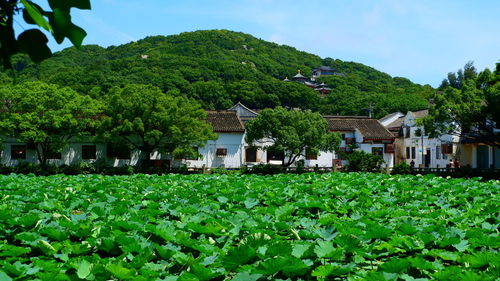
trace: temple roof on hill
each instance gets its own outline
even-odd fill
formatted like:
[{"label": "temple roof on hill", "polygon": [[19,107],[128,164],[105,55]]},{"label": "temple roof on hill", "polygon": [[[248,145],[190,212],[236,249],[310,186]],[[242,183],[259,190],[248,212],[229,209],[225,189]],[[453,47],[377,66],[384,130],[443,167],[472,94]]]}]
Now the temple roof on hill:
[{"label": "temple roof on hill", "polygon": [[393,134],[386,129],[378,120],[362,116],[324,116],[328,123],[329,131],[357,131],[366,139],[376,140],[389,139],[394,139]]},{"label": "temple roof on hill", "polygon": [[328,66],[321,66],[319,67],[314,69],[314,70],[327,71],[334,71],[336,70]]},{"label": "temple roof on hill", "polygon": [[207,111],[207,120],[212,126],[214,132],[227,133],[244,133],[245,129],[243,124],[236,112],[237,111]]},{"label": "temple roof on hill", "polygon": [[308,78],[302,75],[299,69],[298,72],[298,73],[292,77],[293,80],[304,79],[308,79]]}]

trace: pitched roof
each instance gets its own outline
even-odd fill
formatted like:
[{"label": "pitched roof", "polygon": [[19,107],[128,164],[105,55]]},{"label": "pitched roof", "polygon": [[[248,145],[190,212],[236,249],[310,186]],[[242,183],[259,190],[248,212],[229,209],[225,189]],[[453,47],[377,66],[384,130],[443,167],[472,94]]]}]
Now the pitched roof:
[{"label": "pitched roof", "polygon": [[411,112],[414,116],[416,119],[425,117],[429,114],[429,110],[426,109],[424,110],[415,111]]},{"label": "pitched roof", "polygon": [[362,136],[366,139],[378,140],[383,139],[394,139],[393,134],[386,129],[378,120],[369,118],[362,116],[358,117],[352,116],[325,116],[326,121],[327,120],[330,131],[353,131],[358,130]]},{"label": "pitched roof", "polygon": [[235,111],[207,111],[207,120],[212,126],[214,132],[227,133],[243,133],[245,130],[243,124]]},{"label": "pitched roof", "polygon": [[239,102],[227,110],[231,111],[235,111],[237,114],[240,120],[244,123],[248,122],[248,121],[256,118],[258,114],[259,110],[254,110],[250,109],[241,103]]},{"label": "pitched roof", "polygon": [[298,73],[291,78],[293,79],[304,79],[307,77],[303,76],[300,72]]},{"label": "pitched roof", "polygon": [[394,117],[399,115],[400,116],[404,116],[404,114],[400,112],[395,112],[388,114],[378,120],[381,122],[383,122]]}]

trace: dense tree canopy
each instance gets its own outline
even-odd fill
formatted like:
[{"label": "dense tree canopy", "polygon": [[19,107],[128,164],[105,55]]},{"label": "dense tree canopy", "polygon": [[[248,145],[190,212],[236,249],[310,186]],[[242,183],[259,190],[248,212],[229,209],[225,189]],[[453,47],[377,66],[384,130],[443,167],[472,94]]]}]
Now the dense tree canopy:
[{"label": "dense tree canopy", "polygon": [[39,162],[45,166],[49,154],[59,152],[66,145],[69,138],[89,134],[96,129],[98,115],[103,109],[100,103],[88,96],[79,94],[71,89],[41,82],[28,82],[15,85],[8,84],[0,87],[0,99],[3,104],[0,113],[0,134],[14,137],[21,142],[28,143],[35,145]]},{"label": "dense tree canopy", "polygon": [[[80,51],[73,48],[65,49],[39,65],[33,64],[24,56],[18,56],[13,59],[13,66],[18,71],[18,80],[40,80],[71,87],[80,93],[96,93],[96,87],[101,93],[105,93],[115,86],[122,87],[128,84],[148,84],[158,87],[164,92],[176,90],[183,95],[200,101],[204,109],[227,109],[228,105],[238,102],[242,102],[251,108],[261,109],[279,107],[309,109],[326,114],[367,115],[367,107],[372,104],[374,117],[380,117],[391,112],[423,109],[427,107],[427,100],[433,93],[433,87],[417,85],[404,78],[390,76],[365,65],[328,58],[324,59],[314,55],[299,51],[291,47],[264,41],[246,34],[224,30],[211,30],[182,33],[178,35],[150,37],[123,45],[104,48],[97,46],[83,46]],[[299,70],[306,76],[310,76],[314,68],[323,65],[331,66],[346,76],[325,76],[317,80],[318,83],[325,82],[333,91],[322,99],[315,90],[298,83],[282,81],[286,77],[290,78]]]},{"label": "dense tree canopy", "polygon": [[125,143],[142,152],[142,157],[147,165],[151,153],[158,148],[175,155],[191,152],[193,147],[202,146],[210,139],[215,139],[216,135],[212,131],[211,127],[206,121],[206,112],[193,100],[180,96],[176,96],[162,92],[158,87],[142,85],[128,85],[122,88],[116,87],[111,89],[106,99],[106,118],[102,127],[102,136],[118,139]]},{"label": "dense tree canopy", "polygon": [[299,157],[308,154],[317,154],[321,151],[333,151],[337,149],[340,144],[340,137],[338,133],[332,133],[328,132],[328,125],[324,118],[319,114],[308,111],[288,110],[281,107],[273,109],[266,109],[261,112],[256,119],[249,121],[246,125],[246,141],[251,144],[261,142],[266,149],[278,152],[283,152],[285,156],[283,166],[287,167],[294,163]]},{"label": "dense tree canopy", "polygon": [[[497,63],[495,71],[491,72],[488,68],[478,74],[471,62],[465,65],[464,70],[460,70],[456,73],[449,73],[447,80],[444,80],[434,98],[434,103],[430,110],[430,115],[423,120],[427,132],[433,135],[437,135],[445,133],[459,135],[466,138],[481,138],[486,141],[485,136],[492,136],[493,130],[500,122],[500,116],[499,112],[500,102],[500,63]],[[492,143],[500,144],[493,139]]]}]

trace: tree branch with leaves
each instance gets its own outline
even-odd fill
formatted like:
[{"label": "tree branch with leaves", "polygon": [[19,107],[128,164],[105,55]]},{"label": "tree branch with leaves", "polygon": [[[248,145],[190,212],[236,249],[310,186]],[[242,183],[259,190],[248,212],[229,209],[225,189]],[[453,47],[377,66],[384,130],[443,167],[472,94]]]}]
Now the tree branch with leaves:
[{"label": "tree branch with leaves", "polygon": [[47,45],[48,39],[41,30],[36,28],[25,30],[16,38],[14,28],[15,17],[22,14],[23,20],[28,24],[35,25],[51,33],[58,44],[62,43],[66,37],[71,41],[73,45],[79,48],[86,35],[85,30],[71,22],[71,16],[70,12],[71,8],[86,9],[91,9],[90,0],[48,0],[49,9],[45,10],[40,6],[32,1],[26,0],[0,0],[0,58],[4,69],[12,69],[11,57],[18,53],[25,53],[35,62],[39,62],[52,56],[52,52]]}]

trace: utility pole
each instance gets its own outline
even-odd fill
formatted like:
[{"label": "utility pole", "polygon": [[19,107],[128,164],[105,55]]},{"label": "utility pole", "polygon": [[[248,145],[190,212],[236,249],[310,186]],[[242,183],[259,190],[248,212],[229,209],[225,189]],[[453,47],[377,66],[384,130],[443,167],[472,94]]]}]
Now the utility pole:
[{"label": "utility pole", "polygon": [[373,106],[372,102],[369,102],[368,107],[367,109],[369,118],[372,118]]},{"label": "utility pole", "polygon": [[422,160],[422,167],[425,167],[424,158],[424,135],[422,129],[421,131],[421,138],[422,150],[421,154]]}]

